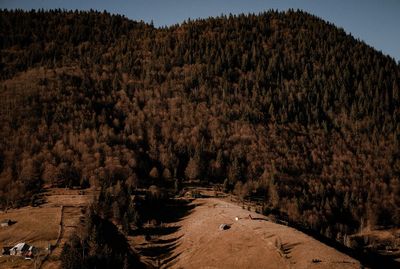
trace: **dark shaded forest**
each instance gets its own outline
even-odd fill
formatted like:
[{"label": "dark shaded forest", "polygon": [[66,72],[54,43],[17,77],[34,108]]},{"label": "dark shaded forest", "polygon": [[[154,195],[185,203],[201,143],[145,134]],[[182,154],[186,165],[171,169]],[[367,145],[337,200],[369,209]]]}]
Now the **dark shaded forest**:
[{"label": "dark shaded forest", "polygon": [[367,229],[400,227],[400,66],[395,61],[319,18],[300,11],[275,12],[270,11],[257,15],[226,16],[186,22],[180,25],[161,28],[103,12],[38,11],[2,10],[0,14],[0,208],[17,207],[33,203],[44,185],[64,187],[101,187],[115,218],[127,223],[139,221],[134,209],[129,216],[120,215],[130,206],[125,198],[117,199],[119,193],[150,185],[179,187],[183,181],[197,179],[205,184],[218,183],[241,198],[262,197],[265,203],[264,213],[273,213],[343,243],[348,235]]}]

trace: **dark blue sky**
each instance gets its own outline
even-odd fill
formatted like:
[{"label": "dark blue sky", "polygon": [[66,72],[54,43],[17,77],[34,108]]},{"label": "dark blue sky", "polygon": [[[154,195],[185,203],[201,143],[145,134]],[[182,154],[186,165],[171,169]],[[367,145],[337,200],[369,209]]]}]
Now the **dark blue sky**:
[{"label": "dark blue sky", "polygon": [[122,14],[131,19],[148,22],[153,21],[155,26],[169,25],[182,22],[188,18],[204,18],[221,14],[256,13],[270,9],[285,10],[289,8],[301,9],[318,16],[343,28],[349,33],[386,54],[400,61],[400,0],[315,0],[190,0],[105,0],[0,0],[0,8],[10,8],[34,9],[42,8],[47,9],[59,8],[88,10],[89,9],[106,10],[112,13]]}]

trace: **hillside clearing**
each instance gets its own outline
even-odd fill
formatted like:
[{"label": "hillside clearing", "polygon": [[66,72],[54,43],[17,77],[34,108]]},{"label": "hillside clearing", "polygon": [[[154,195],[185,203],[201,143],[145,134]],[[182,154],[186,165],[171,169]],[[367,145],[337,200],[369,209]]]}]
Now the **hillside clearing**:
[{"label": "hillside clearing", "polygon": [[[164,231],[171,231],[151,234],[151,238],[148,242],[141,236],[137,236],[133,239],[137,244],[139,252],[147,255],[148,261],[152,261],[154,265],[164,268],[330,268],[360,268],[359,262],[292,228],[267,221],[266,217],[243,209],[239,206],[216,198],[200,198],[194,200],[187,215],[175,222],[162,224]],[[228,224],[229,228],[225,230],[218,229],[221,224]],[[234,220],[238,216],[238,221]]]},{"label": "hillside clearing", "polygon": [[[54,249],[41,266],[41,268],[60,268],[60,263],[58,259],[61,252],[62,246],[72,234],[79,227],[86,208],[90,203],[95,195],[93,190],[85,191],[53,188],[47,190],[44,195],[46,202],[39,207],[26,207],[15,209],[0,213],[0,219],[9,219],[16,222],[13,225],[0,229],[0,249],[6,246],[12,246],[20,242],[25,242],[43,250],[51,244]],[[34,268],[35,260],[24,260],[18,257],[5,256],[0,258],[0,268]],[[37,265],[41,264],[37,260]]]}]

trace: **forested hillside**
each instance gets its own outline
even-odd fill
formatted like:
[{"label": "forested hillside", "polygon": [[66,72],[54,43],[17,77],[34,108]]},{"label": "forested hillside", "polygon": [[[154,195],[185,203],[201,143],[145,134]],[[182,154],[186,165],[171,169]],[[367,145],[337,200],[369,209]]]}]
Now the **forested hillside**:
[{"label": "forested hillside", "polygon": [[36,195],[44,185],[74,187],[101,186],[115,212],[125,212],[130,205],[126,200],[109,198],[140,186],[175,184],[178,189],[181,182],[190,179],[224,184],[225,189],[242,197],[257,196],[265,200],[265,213],[272,212],[341,242],[349,235],[364,229],[400,227],[400,65],[393,60],[321,19],[300,11],[277,12],[270,11],[257,15],[226,16],[186,22],[180,25],[158,28],[122,17],[98,12],[36,11],[30,12],[1,10],[0,15],[0,208],[17,207],[34,202]]}]

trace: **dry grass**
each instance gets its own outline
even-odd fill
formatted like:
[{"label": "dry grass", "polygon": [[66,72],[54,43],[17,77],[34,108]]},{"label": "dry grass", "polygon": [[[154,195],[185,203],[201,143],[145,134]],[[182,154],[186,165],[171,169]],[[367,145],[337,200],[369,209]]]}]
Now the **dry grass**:
[{"label": "dry grass", "polygon": [[[185,216],[172,223],[164,223],[161,228],[170,232],[152,237],[151,242],[146,241],[143,235],[130,238],[134,246],[140,246],[146,251],[163,253],[159,262],[162,268],[329,268],[360,268],[359,262],[335,250],[294,229],[267,221],[264,216],[243,209],[239,206],[223,200],[214,198],[199,198],[191,204],[196,206]],[[41,208],[35,208],[29,207],[13,210],[6,213],[0,213],[0,219],[8,218],[18,222],[12,226],[0,229],[0,246],[24,242],[45,247],[50,240],[54,244],[58,234],[60,215],[60,204],[64,205],[63,224],[63,231],[59,246],[63,243],[74,230],[80,226],[80,218],[83,214],[82,206],[88,203],[93,194],[79,195],[79,191],[54,189],[47,193],[48,203]],[[33,262],[15,258],[12,261],[10,257],[1,257],[0,262],[0,268],[33,268]],[[58,256],[61,248],[57,247],[41,268],[59,268]],[[230,229],[222,231],[218,227],[223,223],[230,224]],[[279,248],[275,245],[279,240]],[[248,218],[250,213],[253,219]]]},{"label": "dry grass", "polygon": [[59,256],[63,245],[68,239],[81,225],[80,220],[84,215],[84,210],[93,200],[96,194],[96,190],[87,190],[83,191],[79,190],[73,190],[61,188],[51,188],[46,193],[46,200],[47,202],[45,206],[54,207],[58,207],[63,206],[64,208],[63,212],[62,231],[58,246],[53,251],[45,263],[44,262],[41,268],[46,269],[60,268]]},{"label": "dry grass", "polygon": [[[166,242],[167,255],[159,261],[161,268],[266,268],[326,268],[330,269],[337,268],[360,268],[359,262],[292,228],[267,221],[264,216],[245,210],[238,206],[223,200],[214,198],[200,198],[193,201],[196,206],[191,213],[174,223],[164,224],[176,228],[176,232],[152,238],[152,242],[146,242],[142,235],[133,238],[133,244],[141,248],[147,245],[151,248],[156,249],[154,243],[159,242]],[[219,227],[221,223],[230,224],[230,229],[221,231]],[[275,245],[279,240],[279,250]],[[250,213],[253,219],[248,218]],[[238,217],[238,222],[234,219]]]},{"label": "dry grass", "polygon": [[[79,190],[56,189],[50,189],[45,193],[46,203],[38,207],[26,207],[18,209],[13,209],[6,212],[0,212],[0,219],[10,219],[17,222],[11,226],[0,229],[0,249],[4,246],[12,246],[20,242],[25,242],[40,248],[46,248],[49,243],[53,245],[56,243],[60,227],[61,207],[64,207],[63,213],[62,230],[60,241],[58,245],[41,268],[59,268],[60,264],[58,260],[62,245],[69,237],[80,225],[80,218],[83,216],[84,208],[92,202],[95,194],[95,190],[87,190],[83,192]],[[0,268],[34,268],[34,262],[17,257],[4,256],[0,258]]]},{"label": "dry grass", "polygon": [[[52,207],[45,207],[41,208],[37,207],[25,207],[23,208],[10,210],[6,213],[4,212],[0,213],[0,219],[10,219],[17,222],[9,227],[0,228],[0,249],[4,246],[13,246],[20,242],[25,242],[29,244],[43,249],[47,247],[49,243],[54,244],[56,241],[58,234],[60,218],[60,208]],[[34,268],[34,260],[26,260],[21,257],[5,256],[0,258],[0,268]]]},{"label": "dry grass", "polygon": [[78,190],[73,190],[61,188],[54,188],[47,191],[45,196],[47,202],[47,206],[73,206],[77,207],[89,205],[93,200],[96,194],[93,190],[88,190],[84,191]]},{"label": "dry grass", "polygon": [[2,257],[0,257],[0,268],[5,269],[14,268],[23,269],[27,268],[26,269],[36,268],[34,266],[34,261],[32,260],[26,260],[20,257],[6,256]]},{"label": "dry grass", "polygon": [[47,247],[48,243],[54,243],[57,238],[60,218],[60,208],[42,208],[25,207],[23,208],[11,210],[6,213],[0,213],[0,219],[10,219],[17,222],[11,226],[3,228],[0,228],[0,247],[7,246],[12,246],[20,242],[25,242],[33,245],[37,247]]}]

